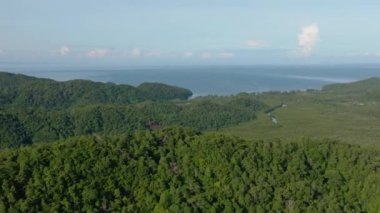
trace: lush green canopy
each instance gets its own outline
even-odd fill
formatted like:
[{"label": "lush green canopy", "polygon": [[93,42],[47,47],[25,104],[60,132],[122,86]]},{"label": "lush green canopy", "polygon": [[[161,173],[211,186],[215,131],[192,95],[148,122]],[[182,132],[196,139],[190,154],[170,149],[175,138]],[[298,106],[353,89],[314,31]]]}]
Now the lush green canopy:
[{"label": "lush green canopy", "polygon": [[[336,142],[328,139],[322,140],[301,139],[288,141],[284,139],[260,141],[244,140],[216,133],[200,133],[206,130],[215,130],[255,119],[258,112],[267,117],[266,113],[275,113],[283,108],[283,100],[299,104],[301,99],[317,104],[328,104],[334,106],[348,105],[355,100],[368,100],[375,109],[378,96],[377,79],[344,85],[329,86],[320,91],[253,94],[242,94],[225,97],[209,96],[187,100],[191,94],[189,90],[157,83],[144,83],[137,87],[79,80],[62,82],[0,72],[0,212],[204,212],[380,212],[380,151],[376,146],[372,149]],[[281,125],[266,127],[281,129]],[[367,85],[363,91],[360,85]],[[258,131],[249,127],[248,131]],[[374,109],[369,115],[376,114]],[[336,100],[345,100],[342,104]],[[169,127],[175,125],[182,127]]]},{"label": "lush green canopy", "polygon": [[20,210],[29,212],[44,211],[72,212],[79,211],[152,212],[205,211],[218,212],[222,211],[259,212],[283,211],[294,212],[380,212],[380,158],[379,151],[364,149],[357,146],[337,143],[330,141],[315,141],[303,140],[296,142],[275,141],[257,142],[245,141],[217,134],[202,135],[187,129],[179,128],[169,128],[154,132],[144,131],[129,135],[109,138],[96,137],[81,137],[45,145],[34,145],[30,147],[0,152],[0,212]]},{"label": "lush green canopy", "polygon": [[75,80],[63,82],[59,82],[48,79],[37,78],[21,75],[17,75],[9,73],[0,72],[0,106],[24,107],[29,108],[33,107],[56,108],[66,108],[71,106],[93,104],[127,104],[150,100],[188,99],[193,93],[189,90],[173,86],[156,83],[147,83],[143,84],[138,87],[134,87],[129,85],[118,85],[111,83],[106,83],[94,82],[86,80]]}]

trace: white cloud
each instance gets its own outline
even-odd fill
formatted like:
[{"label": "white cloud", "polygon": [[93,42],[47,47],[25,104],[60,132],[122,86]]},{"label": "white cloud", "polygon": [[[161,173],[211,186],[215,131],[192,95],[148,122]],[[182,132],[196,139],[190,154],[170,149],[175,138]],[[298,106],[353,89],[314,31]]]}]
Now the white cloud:
[{"label": "white cloud", "polygon": [[250,41],[249,39],[246,43],[247,46],[255,48],[260,47],[266,44],[265,43],[265,42],[260,40],[252,39]]},{"label": "white cloud", "polygon": [[133,48],[133,49],[125,51],[121,56],[127,58],[136,58],[134,59],[141,58],[157,58],[162,56],[163,54],[162,52],[157,50],[153,50],[145,51],[139,48]]},{"label": "white cloud", "polygon": [[140,57],[142,55],[142,51],[138,48],[134,48],[133,50],[132,48],[131,55],[133,57]]},{"label": "white cloud", "polygon": [[380,57],[380,52],[379,50],[376,54],[376,57]]},{"label": "white cloud", "polygon": [[64,45],[60,48],[59,53],[61,56],[65,56],[69,54],[70,52],[70,48],[68,46]]},{"label": "white cloud", "polygon": [[306,56],[310,54],[313,50],[315,46],[319,40],[319,27],[315,24],[314,24],[307,26],[303,27],[300,34],[298,34],[298,45],[300,46],[302,54]]},{"label": "white cloud", "polygon": [[87,52],[87,56],[91,58],[101,58],[106,56],[109,55],[109,50],[105,49],[93,49],[95,50],[91,50]]},{"label": "white cloud", "polygon": [[188,52],[184,52],[183,55],[183,56],[189,58],[187,57],[192,57],[194,53],[190,51],[186,51]]},{"label": "white cloud", "polygon": [[234,54],[229,52],[221,52],[217,53],[203,52],[200,56],[201,58],[206,59],[212,59],[210,58],[219,59],[225,59],[234,57]]}]

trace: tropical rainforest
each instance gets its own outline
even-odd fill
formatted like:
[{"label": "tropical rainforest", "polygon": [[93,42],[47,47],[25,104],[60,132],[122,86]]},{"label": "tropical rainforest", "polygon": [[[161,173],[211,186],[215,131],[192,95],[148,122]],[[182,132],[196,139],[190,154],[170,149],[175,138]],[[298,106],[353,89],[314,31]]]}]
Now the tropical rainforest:
[{"label": "tropical rainforest", "polygon": [[[348,84],[329,85],[320,90],[284,92],[245,93],[229,96],[211,96],[191,98],[192,92],[183,88],[157,83],[144,83],[136,87],[128,85],[77,80],[61,82],[2,72],[0,76],[0,212],[242,212],[380,212],[380,154],[378,137],[380,124],[380,79],[375,78]],[[352,125],[363,121],[363,125]]]}]

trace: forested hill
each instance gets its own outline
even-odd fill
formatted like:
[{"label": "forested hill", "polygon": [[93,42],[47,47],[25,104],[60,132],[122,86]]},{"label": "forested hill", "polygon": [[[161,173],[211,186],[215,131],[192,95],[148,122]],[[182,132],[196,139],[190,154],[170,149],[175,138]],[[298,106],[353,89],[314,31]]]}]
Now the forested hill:
[{"label": "forested hill", "polygon": [[376,77],[375,77],[367,79],[358,81],[357,81],[350,83],[346,83],[332,84],[324,86],[323,89],[324,91],[339,92],[343,93],[344,92],[348,93],[349,92],[362,93],[366,91],[379,91],[380,89],[380,78]]},{"label": "forested hill", "polygon": [[[367,89],[368,93],[350,92],[361,88],[360,83],[326,87],[323,91],[250,94],[244,93],[232,96],[220,97],[216,96],[200,97],[184,101],[170,99],[186,99],[192,94],[188,90],[156,83],[145,83],[137,87],[79,80],[62,82],[6,73],[0,73],[0,212],[210,212],[380,212],[380,150],[376,147],[370,148],[336,142],[329,139],[266,139],[256,142],[257,136],[246,140],[218,133],[200,133],[205,130],[216,130],[262,117],[270,124],[261,129],[259,124],[245,131],[278,135],[274,130],[282,130],[292,118],[307,117],[306,122],[298,122],[289,128],[289,132],[302,127],[315,128],[315,120],[305,114],[292,114],[290,110],[301,111],[305,108],[312,108],[320,116],[322,107],[333,105],[334,113],[326,113],[330,118],[338,113],[333,103],[340,103],[340,99],[352,101],[345,94],[369,98],[368,94],[377,94],[375,89]],[[271,113],[289,113],[288,119],[278,116],[281,125],[273,124],[265,112],[274,106],[282,106]],[[368,88],[376,88],[377,79],[360,82]],[[323,124],[329,126],[329,131],[340,131],[324,119]],[[377,112],[377,104],[362,105]],[[349,118],[360,108],[356,108],[345,116]],[[325,133],[319,133],[320,137],[325,137]],[[355,105],[346,105],[351,108]]]},{"label": "forested hill", "polygon": [[95,82],[87,80],[75,80],[60,82],[48,79],[44,79],[26,76],[25,75],[0,72],[0,106],[26,107],[65,108],[76,105],[101,104],[124,104],[135,103],[143,101],[152,100],[187,99],[193,94],[190,90],[174,86],[157,83],[144,83],[137,87],[121,84]]},{"label": "forested hill", "polygon": [[81,80],[77,80],[62,82],[7,73],[0,73],[0,149],[10,147],[16,147],[37,142],[48,142],[60,139],[86,134],[116,134],[128,131],[172,125],[180,125],[200,130],[219,129],[223,127],[254,119],[257,112],[267,107],[264,103],[257,100],[256,96],[245,94],[228,97],[205,97],[182,101],[177,99],[188,99],[192,93],[188,90],[159,83],[144,83],[136,87],[125,85],[118,85],[110,83],[103,83]]},{"label": "forested hill", "polygon": [[363,99],[364,98],[368,98],[380,100],[380,78],[375,77],[367,79],[350,83],[333,84],[327,85],[322,88],[322,91],[325,92],[335,94],[350,96],[355,96]]},{"label": "forested hill", "polygon": [[122,136],[114,136],[106,138],[90,136],[70,139],[60,142],[17,149],[0,151],[0,208],[0,212],[224,212],[380,212],[380,176],[379,151],[375,149],[365,149],[358,146],[337,143],[329,140],[319,141],[268,141],[262,142],[246,141],[217,134],[209,134],[203,135],[187,129],[179,128],[169,128],[156,131],[144,131]]}]

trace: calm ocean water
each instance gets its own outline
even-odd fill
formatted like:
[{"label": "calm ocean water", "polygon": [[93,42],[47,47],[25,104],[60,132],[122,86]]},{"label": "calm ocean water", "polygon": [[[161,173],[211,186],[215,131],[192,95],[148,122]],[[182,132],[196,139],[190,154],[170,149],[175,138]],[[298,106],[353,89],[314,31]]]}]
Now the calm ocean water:
[{"label": "calm ocean water", "polygon": [[312,89],[319,89],[324,85],[334,83],[342,83],[365,79],[371,77],[380,77],[380,65],[341,65],[327,66],[316,65],[312,66],[226,66],[180,67],[161,67],[139,68],[108,68],[96,69],[84,68],[80,69],[72,68],[17,68],[1,69],[10,71],[39,77],[50,78],[60,81],[74,79],[86,79],[104,82],[112,82],[122,84],[126,84],[137,85],[143,82],[159,82],[184,87],[192,90],[195,96],[212,94],[221,95],[235,94],[241,92],[258,92],[274,90],[281,91]]}]

